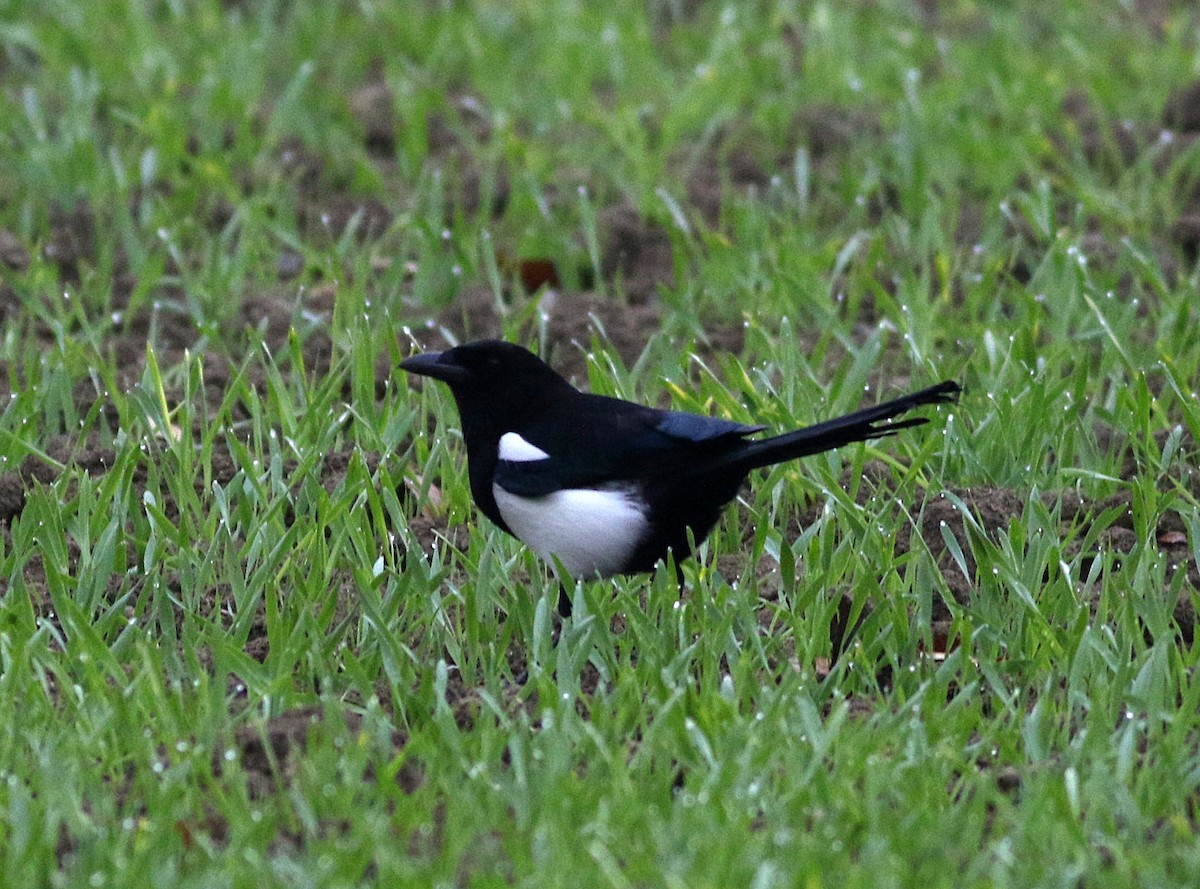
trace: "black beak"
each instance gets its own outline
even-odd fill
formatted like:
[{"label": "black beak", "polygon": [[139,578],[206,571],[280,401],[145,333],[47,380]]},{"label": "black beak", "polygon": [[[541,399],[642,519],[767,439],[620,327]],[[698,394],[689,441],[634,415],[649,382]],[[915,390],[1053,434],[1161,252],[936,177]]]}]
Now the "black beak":
[{"label": "black beak", "polygon": [[470,371],[455,360],[449,351],[417,354],[402,361],[399,366],[403,370],[409,373],[433,378],[451,384],[467,382],[471,377]]}]

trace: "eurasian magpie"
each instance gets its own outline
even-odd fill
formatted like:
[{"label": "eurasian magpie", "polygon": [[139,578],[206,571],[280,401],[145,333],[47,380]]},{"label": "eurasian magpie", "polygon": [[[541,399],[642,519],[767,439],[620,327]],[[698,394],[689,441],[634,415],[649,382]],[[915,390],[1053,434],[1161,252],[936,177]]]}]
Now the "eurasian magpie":
[{"label": "eurasian magpie", "polygon": [[886,422],[918,406],[952,402],[962,390],[951,380],[855,413],[770,438],[750,438],[767,427],[681,412],[655,409],[619,399],[580,392],[535,355],[520,346],[500,341],[477,341],[439,352],[418,354],[401,361],[401,369],[448,383],[458,408],[466,448],[471,492],[480,511],[505,531],[520,540],[553,567],[556,561],[574,578],[605,577],[650,571],[671,552],[679,564],[708,533],[751,470],[890,434],[928,422],[925,417]]}]

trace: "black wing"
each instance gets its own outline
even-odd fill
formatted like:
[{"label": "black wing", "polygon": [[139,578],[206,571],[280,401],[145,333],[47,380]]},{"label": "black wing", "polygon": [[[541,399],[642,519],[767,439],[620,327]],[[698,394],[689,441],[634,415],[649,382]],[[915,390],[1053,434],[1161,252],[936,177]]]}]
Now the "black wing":
[{"label": "black wing", "polygon": [[566,423],[560,414],[552,423],[531,423],[518,434],[552,456],[546,459],[527,461],[498,461],[494,482],[517,496],[540,497],[565,488],[594,488],[628,482],[685,469],[690,461],[708,462],[716,456],[743,448],[744,438],[765,428],[722,419],[675,411],[662,411],[600,396],[588,396]]}]

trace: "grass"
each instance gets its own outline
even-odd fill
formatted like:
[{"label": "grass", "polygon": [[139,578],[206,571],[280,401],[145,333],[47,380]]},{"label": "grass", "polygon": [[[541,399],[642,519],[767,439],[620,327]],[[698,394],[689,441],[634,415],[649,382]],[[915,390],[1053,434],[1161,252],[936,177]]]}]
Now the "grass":
[{"label": "grass", "polygon": [[[0,24],[0,226],[25,253],[0,263],[0,499],[19,493],[0,534],[0,852],[7,885],[1189,886],[1199,880],[1200,688],[1191,619],[1198,549],[1196,247],[1179,222],[1200,211],[1195,133],[1163,133],[1164,108],[1200,74],[1197,14],[1186,4],[846,4],[524,3],[417,4],[13,2]],[[474,514],[449,394],[409,388],[395,361],[482,291],[506,334],[578,358],[592,390],[788,428],[947,377],[967,385],[964,401],[918,432],[759,473],[701,550],[682,599],[668,573],[575,587],[573,618],[557,623],[555,581],[529,554]],[[616,206],[631,207],[671,249],[648,326],[622,326],[633,273],[610,264],[603,230]],[[597,330],[573,345],[513,280],[523,258],[545,258],[606,297]],[[863,620],[843,654],[830,662],[843,609]],[[383,110],[363,111],[383,84]]]}]

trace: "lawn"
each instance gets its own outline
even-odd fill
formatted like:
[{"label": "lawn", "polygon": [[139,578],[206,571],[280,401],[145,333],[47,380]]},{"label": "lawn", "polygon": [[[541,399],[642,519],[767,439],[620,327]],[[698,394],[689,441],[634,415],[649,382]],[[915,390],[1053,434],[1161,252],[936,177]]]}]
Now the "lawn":
[{"label": "lawn", "polygon": [[[1193,635],[1200,552],[1200,301],[1200,11],[1183,1],[698,3],[680,0],[412,2],[10,0],[0,7],[0,879],[5,886],[532,886],[1075,887],[1200,885],[1200,647]],[[930,425],[755,474],[686,570],[575,585],[571,617],[557,616],[558,582],[534,556],[474,512],[455,406],[444,387],[414,383],[396,365],[409,353],[497,335],[529,346],[589,390],[788,430],[950,378],[966,387],[959,405],[925,410]]]}]

